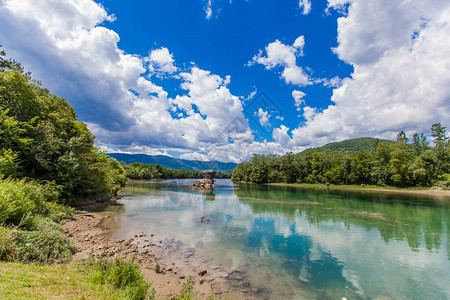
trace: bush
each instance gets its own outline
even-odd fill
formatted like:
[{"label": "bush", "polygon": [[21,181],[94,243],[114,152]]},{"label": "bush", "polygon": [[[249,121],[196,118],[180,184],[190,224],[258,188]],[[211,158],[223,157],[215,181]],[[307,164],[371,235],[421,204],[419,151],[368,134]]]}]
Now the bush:
[{"label": "bush", "polygon": [[64,261],[68,261],[73,253],[75,253],[76,249],[73,243],[69,241],[63,232],[60,226],[48,217],[34,217],[28,230],[20,230],[16,228],[12,228],[0,227],[0,260],[4,261],[25,262],[50,263],[56,260]]},{"label": "bush", "polygon": [[11,150],[13,149],[1,149],[0,152],[0,179],[3,178],[11,176],[14,177],[18,175],[19,166],[16,162],[17,158],[18,158],[18,154],[13,151]]},{"label": "bush", "polygon": [[172,299],[177,300],[192,300],[194,299],[192,293],[194,283],[193,278],[192,276],[189,276],[183,285],[182,289],[179,294],[172,298]]},{"label": "bush", "polygon": [[34,181],[28,181],[25,179],[20,180],[14,179],[7,179],[5,180],[0,180],[0,196],[2,200],[0,203],[0,225],[12,225],[27,228],[33,220],[33,216],[40,215],[49,216],[53,221],[58,221],[64,218],[70,218],[74,210],[57,203],[60,194],[59,187],[52,183],[40,184]]},{"label": "bush", "polygon": [[450,189],[450,174],[449,174],[446,173],[439,176],[438,175],[438,180],[435,185],[436,186],[446,189]]},{"label": "bush", "polygon": [[[95,283],[102,285],[109,285],[116,289],[122,290],[124,300],[125,299],[145,299],[150,285],[144,281],[143,276],[138,266],[133,261],[125,261],[119,258],[110,261],[106,260],[100,260],[96,262],[91,262],[92,265],[97,271],[93,274],[92,279]],[[151,298],[154,298],[154,293],[152,293]]]}]

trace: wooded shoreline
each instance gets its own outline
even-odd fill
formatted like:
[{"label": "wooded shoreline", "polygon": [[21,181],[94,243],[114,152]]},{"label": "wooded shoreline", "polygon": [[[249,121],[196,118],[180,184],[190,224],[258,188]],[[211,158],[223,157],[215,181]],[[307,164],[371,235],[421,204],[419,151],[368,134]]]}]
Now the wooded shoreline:
[{"label": "wooded shoreline", "polygon": [[284,183],[268,183],[264,185],[279,186],[302,187],[310,187],[326,189],[344,190],[365,191],[377,192],[388,193],[413,194],[419,195],[436,196],[442,196],[450,198],[450,190],[447,190],[439,188],[426,188],[422,189],[412,188],[405,188],[405,189],[394,187],[366,187],[362,186],[336,185],[332,185],[328,186],[320,184],[310,184],[296,183],[292,184]]}]

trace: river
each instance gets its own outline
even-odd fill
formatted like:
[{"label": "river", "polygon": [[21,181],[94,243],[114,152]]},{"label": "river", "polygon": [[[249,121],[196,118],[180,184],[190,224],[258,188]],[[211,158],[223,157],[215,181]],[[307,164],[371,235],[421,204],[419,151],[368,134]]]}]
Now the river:
[{"label": "river", "polygon": [[121,200],[122,207],[111,207],[106,213],[113,215],[114,237],[128,238],[139,232],[155,235],[162,242],[156,253],[167,266],[173,261],[193,270],[206,267],[220,272],[215,275],[229,281],[234,288],[262,299],[384,299],[450,299],[450,199],[441,199],[424,196],[373,192],[333,190],[276,186],[234,184],[227,180],[216,180],[215,192],[207,193],[186,191],[183,187],[192,184],[192,180],[135,181],[128,185]]}]

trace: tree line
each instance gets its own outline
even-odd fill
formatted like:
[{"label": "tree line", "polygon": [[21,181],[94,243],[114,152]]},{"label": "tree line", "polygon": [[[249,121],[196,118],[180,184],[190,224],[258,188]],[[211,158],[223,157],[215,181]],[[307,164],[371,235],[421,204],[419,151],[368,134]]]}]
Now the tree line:
[{"label": "tree line", "polygon": [[[121,161],[121,164],[125,171],[126,177],[133,179],[173,179],[196,178],[200,178],[204,175],[205,171],[180,169],[170,169],[160,164],[147,164],[135,162],[128,165]],[[227,178],[231,178],[231,173],[217,172],[215,177],[219,179]]]},{"label": "tree line", "polygon": [[409,187],[419,186],[426,187],[437,185],[446,188],[450,187],[450,144],[445,127],[440,123],[434,123],[431,128],[431,134],[435,146],[430,146],[424,134],[414,133],[411,143],[402,130],[398,135],[396,143],[381,143],[377,138],[372,147],[372,151],[361,150],[355,153],[321,153],[314,149],[308,150],[299,155],[288,153],[282,156],[274,155],[264,155],[256,154],[248,161],[239,164],[232,173],[232,180],[238,182],[263,183],[296,183],[350,185],[358,185],[362,184],[384,186]]}]

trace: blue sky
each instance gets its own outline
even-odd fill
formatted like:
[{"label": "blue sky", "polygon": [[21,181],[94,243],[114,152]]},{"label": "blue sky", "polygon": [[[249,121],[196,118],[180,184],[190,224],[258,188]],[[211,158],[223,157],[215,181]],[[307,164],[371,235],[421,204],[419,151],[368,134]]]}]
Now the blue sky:
[{"label": "blue sky", "polygon": [[54,93],[65,98],[97,137],[96,143],[108,151],[133,153],[164,154],[190,159],[215,159],[225,161],[240,161],[255,153],[274,153],[297,152],[307,148],[347,138],[367,136],[394,138],[399,131],[428,133],[432,123],[439,122],[448,125],[450,106],[450,57],[444,49],[450,48],[450,4],[441,0],[432,0],[428,4],[418,1],[364,0],[287,0],[167,1],[71,0],[60,1],[2,0],[0,4],[0,41],[9,55],[19,60]]}]

